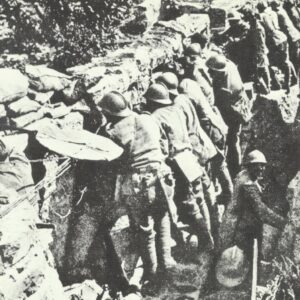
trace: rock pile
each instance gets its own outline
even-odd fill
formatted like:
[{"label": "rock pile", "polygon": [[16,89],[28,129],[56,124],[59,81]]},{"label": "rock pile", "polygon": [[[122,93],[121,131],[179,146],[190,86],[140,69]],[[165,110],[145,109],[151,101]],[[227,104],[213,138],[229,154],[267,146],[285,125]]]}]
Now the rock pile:
[{"label": "rock pile", "polygon": [[62,300],[66,299],[63,288],[59,280],[57,272],[54,267],[53,258],[49,248],[49,242],[51,242],[51,232],[45,229],[37,229],[35,224],[36,220],[36,211],[28,202],[24,202],[0,220],[0,299],[10,300],[23,299],[37,300],[44,299],[50,300],[58,299]]},{"label": "rock pile", "polygon": [[[51,97],[57,92],[69,87],[71,84],[70,76],[58,72],[43,66],[37,66],[27,65],[25,71],[25,76],[20,71],[12,69],[0,69],[0,76],[2,79],[0,85],[0,116],[1,124],[19,128],[38,129],[40,123],[36,124],[34,123],[42,119],[56,119],[61,118],[72,119],[73,115],[72,108],[68,107],[62,103],[56,104],[51,103]],[[75,119],[82,123],[82,118],[75,112]]]}]

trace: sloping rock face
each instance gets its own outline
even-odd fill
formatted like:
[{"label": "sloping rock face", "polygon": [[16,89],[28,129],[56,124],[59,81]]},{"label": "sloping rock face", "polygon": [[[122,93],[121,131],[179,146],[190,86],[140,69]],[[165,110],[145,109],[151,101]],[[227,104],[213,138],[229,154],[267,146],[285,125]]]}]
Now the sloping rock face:
[{"label": "sloping rock face", "polygon": [[298,172],[294,179],[290,183],[288,187],[287,195],[287,199],[289,203],[290,207],[289,220],[279,241],[278,248],[278,252],[281,254],[291,258],[296,264],[300,264],[300,205],[299,201],[300,197],[300,172]]},{"label": "sloping rock face", "polygon": [[[299,121],[297,112],[299,104],[299,100],[296,95],[295,89],[290,96],[286,96],[282,91],[273,92],[267,97],[259,97],[255,103],[254,116],[243,132],[243,139],[242,143],[246,153],[254,149],[258,149],[264,153],[267,159],[268,163],[266,170],[265,179],[263,183],[265,191],[265,203],[279,213],[286,216],[290,208],[292,215],[298,214],[295,204],[291,203],[290,189],[291,189],[290,183],[295,187],[294,179],[299,169],[299,131],[297,139],[297,125]],[[264,259],[269,259],[276,255],[276,246],[281,233],[271,226],[264,225],[263,252]]]},{"label": "sloping rock face", "polygon": [[59,279],[57,272],[54,267],[54,261],[51,253],[49,250],[49,242],[51,242],[51,234],[45,229],[39,229],[35,226],[36,216],[36,210],[29,204],[24,202],[0,220],[0,299],[5,300],[27,299],[34,300],[44,300],[65,299],[63,288]]}]

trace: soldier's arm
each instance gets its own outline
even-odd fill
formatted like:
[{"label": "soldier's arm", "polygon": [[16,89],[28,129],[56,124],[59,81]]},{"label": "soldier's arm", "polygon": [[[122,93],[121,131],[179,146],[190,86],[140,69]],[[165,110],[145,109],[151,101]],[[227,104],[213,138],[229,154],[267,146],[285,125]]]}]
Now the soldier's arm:
[{"label": "soldier's arm", "polygon": [[257,186],[253,184],[254,185],[246,185],[242,187],[242,191],[243,195],[245,201],[249,201],[249,203],[260,220],[264,223],[268,224],[272,226],[280,229],[284,227],[285,223],[285,219],[276,213],[265,204],[263,203],[261,198],[261,194]]}]

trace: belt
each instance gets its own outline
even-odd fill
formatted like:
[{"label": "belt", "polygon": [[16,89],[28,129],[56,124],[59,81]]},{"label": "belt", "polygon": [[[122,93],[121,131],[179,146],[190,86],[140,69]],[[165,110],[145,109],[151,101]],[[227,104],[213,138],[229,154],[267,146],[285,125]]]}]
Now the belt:
[{"label": "belt", "polygon": [[155,163],[148,165],[144,167],[135,168],[129,171],[132,173],[142,174],[147,173],[158,173],[160,170],[162,165],[160,164],[162,163]]}]

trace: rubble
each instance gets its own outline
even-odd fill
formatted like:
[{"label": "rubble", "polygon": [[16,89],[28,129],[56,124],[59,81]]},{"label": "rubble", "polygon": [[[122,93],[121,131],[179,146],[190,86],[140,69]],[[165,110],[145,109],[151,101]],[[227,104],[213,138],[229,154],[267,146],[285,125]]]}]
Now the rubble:
[{"label": "rubble", "polygon": [[53,264],[53,257],[49,250],[49,246],[45,239],[47,232],[37,229],[35,224],[36,220],[36,211],[32,205],[27,202],[24,202],[0,220],[1,225],[0,234],[1,238],[0,243],[0,255],[1,259],[0,280],[0,298],[6,300],[25,299],[45,299],[49,300],[53,299],[66,299],[63,289]]},{"label": "rubble", "polygon": [[[84,117],[75,106],[82,98],[82,93],[86,90],[96,105],[106,92],[114,89],[124,93],[133,106],[138,103],[140,97],[150,80],[152,70],[163,63],[171,61],[175,55],[181,54],[183,39],[210,26],[209,14],[198,14],[204,9],[195,1],[185,1],[181,3],[183,12],[189,12],[171,21],[159,21],[153,24],[159,16],[159,1],[147,1],[137,6],[146,16],[147,24],[141,23],[146,28],[150,28],[136,40],[131,40],[128,46],[101,57],[94,58],[90,63],[66,69],[66,74],[54,70],[44,65],[28,65],[28,56],[3,56],[0,65],[13,64],[17,61],[24,66],[26,77],[16,70],[1,69],[0,76],[5,82],[6,76],[1,77],[1,72],[13,72],[14,80],[9,80],[9,86],[0,81],[0,118],[7,117],[9,124],[32,131],[40,131],[50,122],[62,128],[83,128]],[[101,268],[102,274],[96,274],[102,281],[108,271],[104,249],[98,254],[98,261],[93,265],[80,265],[81,254],[86,260],[91,241],[79,240],[75,246],[83,246],[77,257],[67,258],[68,239],[72,240],[74,220],[72,214],[80,213],[74,207],[74,199],[78,200],[77,196],[76,168],[71,166],[67,172],[47,186],[43,198],[44,220],[50,220],[55,224],[54,243],[41,246],[33,217],[28,221],[25,213],[21,216],[17,209],[3,221],[5,232],[0,230],[0,255],[2,263],[0,269],[0,299],[13,300],[23,297],[33,300],[48,299],[73,299],[74,295],[89,299],[97,298],[101,292],[101,288],[89,280],[63,289],[53,265],[53,257],[49,250],[51,248],[59,274],[63,276],[66,260],[73,268],[73,276],[82,279],[93,277],[95,268]],[[299,99],[293,94],[288,97],[276,92],[266,97],[259,97],[255,104],[254,116],[249,125],[243,130],[243,143],[245,152],[257,147],[265,153],[270,164],[266,174],[270,179],[266,184],[267,195],[265,201],[281,212],[286,212],[285,194],[287,189],[290,208],[290,220],[279,242],[278,253],[288,255],[299,264],[299,209],[296,201],[299,196],[299,173],[294,179],[298,166],[292,164],[298,157],[293,145],[299,135],[299,118],[297,114]],[[198,296],[198,289],[207,278],[201,277],[209,268],[207,259],[197,270],[189,265],[182,266],[174,280],[163,294],[167,297],[171,290],[179,298],[182,290],[189,287],[191,297]],[[125,243],[121,242],[117,251],[120,257],[128,256],[128,269],[133,267],[136,258],[124,248]],[[212,1],[225,15],[225,11],[236,5],[241,5],[240,1]],[[43,162],[46,173],[45,177],[56,175],[59,161]],[[246,298],[242,292],[222,294],[223,299]],[[278,239],[279,234],[266,226],[265,239]],[[18,231],[13,231],[11,216],[19,218]],[[113,238],[118,241],[125,237],[125,232],[119,232],[119,238],[114,231]],[[206,299],[222,299],[220,295],[212,295]],[[89,220],[80,220],[89,230]],[[266,257],[275,249],[265,249]],[[101,201],[106,195],[103,187],[101,194]],[[13,289],[5,290],[6,286],[17,286]],[[23,143],[25,148],[28,143],[28,136]],[[139,88],[132,88],[134,83]],[[99,212],[99,219],[104,216]],[[40,159],[44,158],[42,150]],[[15,93],[7,95],[7,91]],[[86,197],[94,197],[89,193]],[[276,140],[276,145],[270,142]],[[30,259],[32,265],[27,264]],[[19,209],[23,211],[22,205]]]}]

